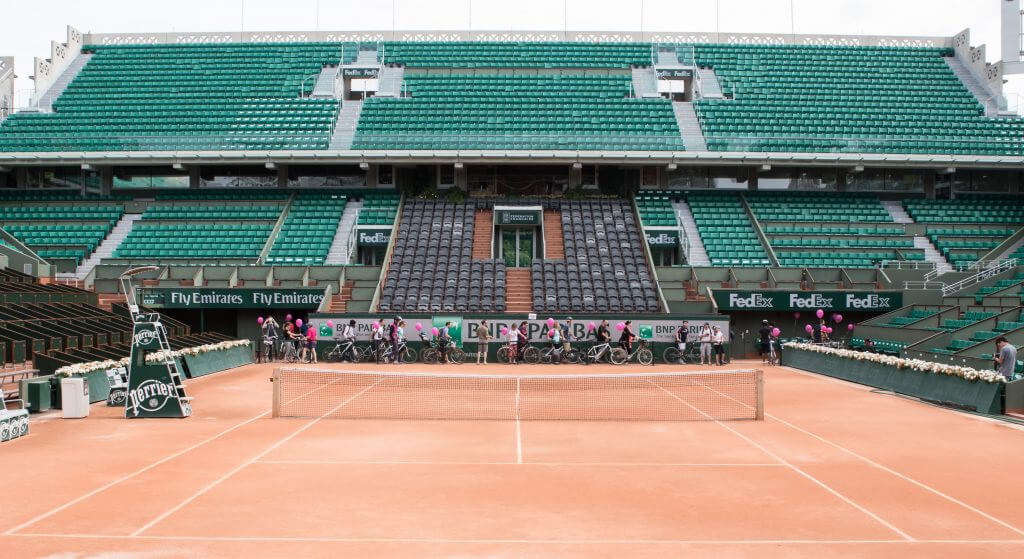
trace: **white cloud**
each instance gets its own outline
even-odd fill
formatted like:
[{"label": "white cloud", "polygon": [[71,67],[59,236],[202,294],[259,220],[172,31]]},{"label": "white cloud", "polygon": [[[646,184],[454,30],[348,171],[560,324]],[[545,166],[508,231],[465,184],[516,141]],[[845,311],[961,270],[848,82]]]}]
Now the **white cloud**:
[{"label": "white cloud", "polygon": [[[471,0],[412,0],[289,0],[245,0],[244,19],[241,0],[176,0],[172,2],[140,2],[132,0],[51,0],[45,3],[45,16],[40,16],[40,5],[27,2],[6,2],[0,22],[0,55],[15,55],[19,90],[31,89],[32,59],[36,56],[48,56],[50,40],[63,40],[66,23],[85,31],[104,32],[237,30],[244,25],[245,30],[378,29],[440,29],[559,30],[565,27],[581,30],[711,31],[790,33],[792,25],[796,33],[952,36],[965,28],[971,28],[973,45],[987,43],[990,61],[999,57],[999,0],[793,0],[792,24],[788,0],[646,0],[641,21],[641,0]],[[1024,92],[1014,80],[1009,92]]]}]

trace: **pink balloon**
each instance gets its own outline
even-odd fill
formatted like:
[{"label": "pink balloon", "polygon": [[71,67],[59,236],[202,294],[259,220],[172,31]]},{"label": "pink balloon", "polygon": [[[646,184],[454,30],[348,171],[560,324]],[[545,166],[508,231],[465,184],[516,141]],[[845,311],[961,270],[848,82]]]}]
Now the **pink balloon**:
[{"label": "pink balloon", "polygon": [[508,329],[507,327],[503,327],[501,330],[501,334],[504,336],[508,334]]},{"label": "pink balloon", "polygon": [[549,317],[547,320],[547,324],[549,327],[549,328],[554,326],[555,322],[555,320],[554,319]]},{"label": "pink balloon", "polygon": [[548,336],[551,338],[553,338],[555,334],[555,330],[554,329],[550,329],[548,332]]},{"label": "pink balloon", "polygon": [[855,328],[854,324],[850,323],[852,324],[848,324],[847,329],[852,332]]},{"label": "pink balloon", "polygon": [[374,330],[378,330],[380,326],[379,323],[375,322],[373,323],[372,324],[372,329]]},{"label": "pink balloon", "polygon": [[291,314],[287,314],[285,318],[287,323],[287,321],[291,321],[293,317]]},{"label": "pink balloon", "polygon": [[261,325],[264,323],[264,318],[261,316],[257,318],[257,322],[260,326]]},{"label": "pink balloon", "polygon": [[805,326],[805,331],[809,334],[813,332],[814,328],[809,324]]},{"label": "pink balloon", "polygon": [[621,331],[625,329],[625,323],[621,322],[616,324],[616,329]]},{"label": "pink balloon", "polygon": [[776,328],[774,328],[771,333],[772,336],[775,337],[779,337],[780,333],[781,333],[780,329]]},{"label": "pink balloon", "polygon": [[794,319],[798,319],[800,318],[801,314],[800,312],[794,312]]},{"label": "pink balloon", "polygon": [[844,318],[843,315],[837,313],[837,314],[834,315],[834,320],[837,324],[842,322]]},{"label": "pink balloon", "polygon": [[415,329],[418,331],[422,331],[423,327],[424,326],[420,323],[416,323],[415,325]]},{"label": "pink balloon", "polygon": [[334,327],[334,323],[332,320],[328,320],[326,323],[328,327],[333,329]]},{"label": "pink balloon", "polygon": [[439,332],[438,328],[434,327],[433,327],[431,331],[434,336],[436,336],[440,333]]},{"label": "pink balloon", "polygon": [[824,317],[824,312],[822,309],[818,309],[816,312],[816,317],[820,319]]},{"label": "pink balloon", "polygon": [[596,329],[596,325],[595,324],[592,320],[588,325],[588,331],[592,332],[593,331]]},{"label": "pink balloon", "polygon": [[301,319],[297,319],[296,322],[296,326],[300,328],[301,328],[303,324],[303,320]]},{"label": "pink balloon", "polygon": [[826,327],[825,330],[827,334],[831,334],[833,331],[834,330],[830,327]]}]

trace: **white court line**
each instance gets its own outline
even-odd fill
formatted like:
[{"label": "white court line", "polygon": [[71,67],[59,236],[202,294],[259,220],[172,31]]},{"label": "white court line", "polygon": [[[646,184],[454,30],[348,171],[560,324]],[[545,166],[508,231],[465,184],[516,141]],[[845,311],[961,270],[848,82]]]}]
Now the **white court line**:
[{"label": "white court line", "polygon": [[[772,414],[765,413],[766,417],[829,445],[872,466],[887,472],[899,478],[945,499],[979,515],[993,522],[1024,536],[1024,531],[1008,523],[941,491],[877,462],[859,454],[841,445],[798,426]],[[749,405],[709,387],[709,389],[714,391],[721,395],[749,408]],[[818,378],[827,379],[831,378],[818,375],[812,375]]]},{"label": "white court line", "polygon": [[130,535],[137,536],[168,517],[193,501],[214,487],[218,485],[254,462],[278,448],[296,436],[307,430],[325,417],[358,398],[371,389],[377,386],[383,380],[378,380],[325,413],[309,422],[256,455],[202,488],[175,506],[166,511],[141,527]]},{"label": "white court line", "polygon": [[583,467],[722,467],[785,467],[783,463],[674,463],[642,462],[542,462],[478,461],[393,461],[325,460],[258,460],[254,463],[263,464],[304,465],[411,465],[476,466],[522,465],[537,466],[568,467],[578,466]]},{"label": "white court line", "polygon": [[[49,511],[32,518],[5,531],[2,535],[12,535],[26,527],[52,516],[123,482],[131,479],[163,464],[211,442],[233,431],[268,415],[271,412],[263,412],[258,415],[243,421],[191,446],[167,456],[122,477],[112,481]],[[308,395],[320,387],[289,401],[288,404]]]},{"label": "white court line", "polygon": [[785,465],[803,477],[811,481],[845,502],[901,536],[908,541],[914,541],[912,537],[895,526],[818,479],[787,461],[750,438],[706,413],[698,409],[663,387],[655,385],[664,392],[685,405],[693,409],[704,416],[757,448],[773,459]]},{"label": "white court line", "polygon": [[521,544],[544,545],[753,545],[866,545],[891,544],[916,546],[931,544],[954,545],[1024,545],[1024,540],[1000,540],[996,539],[968,540],[936,539],[928,540],[882,539],[848,540],[781,539],[747,540],[693,540],[673,539],[666,540],[646,539],[467,539],[445,538],[411,538],[407,537],[391,538],[323,537],[254,536],[164,536],[156,535],[146,536],[78,534],[20,533],[10,535],[17,537],[34,537],[68,539],[166,541],[257,542],[334,543],[381,543],[442,544]]}]

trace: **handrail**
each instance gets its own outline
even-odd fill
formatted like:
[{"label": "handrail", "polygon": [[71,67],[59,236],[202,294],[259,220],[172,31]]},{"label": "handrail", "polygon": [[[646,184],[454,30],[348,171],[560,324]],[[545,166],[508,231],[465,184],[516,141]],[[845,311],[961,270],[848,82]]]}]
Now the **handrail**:
[{"label": "handrail", "polygon": [[[906,269],[915,270],[932,268],[933,270],[937,268],[936,263],[932,262],[922,261],[892,260],[883,260],[880,264],[880,268],[885,268]],[[925,279],[929,279],[926,275]]]},{"label": "handrail", "polygon": [[315,89],[315,81],[313,90],[311,90],[309,96],[305,92],[305,84],[309,78],[314,77],[318,77],[322,73],[323,69],[322,69],[314,73],[308,75],[304,77],[301,83],[299,95],[300,98],[309,98],[312,94]]},{"label": "handrail", "polygon": [[362,209],[361,207],[357,209],[355,219],[349,231],[346,250],[347,250],[346,259],[346,265],[352,265],[352,256],[356,249],[357,230],[358,230],[359,219]]},{"label": "handrail", "polygon": [[660,306],[666,314],[670,312],[670,308],[661,288],[650,247],[643,229],[642,221],[636,201],[635,195],[630,201],[630,206],[635,222],[641,224],[641,233],[643,234],[642,245],[645,261],[650,271],[652,280],[658,297]]},{"label": "handrail", "polygon": [[391,236],[385,256],[381,266],[381,271],[369,309],[372,312],[376,312],[387,275],[390,271],[390,267],[395,246],[397,242],[397,232],[400,226],[405,199],[404,195],[401,196],[397,210],[396,218],[392,227]]},{"label": "handrail", "polygon": [[967,287],[977,284],[990,278],[995,275],[1009,270],[1015,268],[1018,260],[1010,258],[999,262],[997,265],[983,269],[977,273],[961,280],[953,284],[945,285],[942,289],[943,295],[947,296],[957,292]]}]

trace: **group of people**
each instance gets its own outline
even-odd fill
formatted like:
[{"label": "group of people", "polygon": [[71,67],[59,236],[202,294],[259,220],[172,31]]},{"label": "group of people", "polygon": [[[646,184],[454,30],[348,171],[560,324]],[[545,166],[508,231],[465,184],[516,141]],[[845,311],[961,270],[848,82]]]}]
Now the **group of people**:
[{"label": "group of people", "polygon": [[317,353],[316,349],[317,331],[312,325],[302,323],[301,319],[297,320],[286,319],[282,328],[273,317],[269,315],[261,325],[264,350],[259,352],[258,358],[290,360],[295,359],[306,362],[317,363]]},{"label": "group of people", "polygon": [[[725,365],[725,335],[719,326],[711,326],[709,322],[705,322],[698,330],[694,336],[699,344],[701,364],[721,366]],[[684,358],[690,341],[689,322],[684,320],[675,333],[675,342],[680,354],[680,363],[684,362]]]}]

